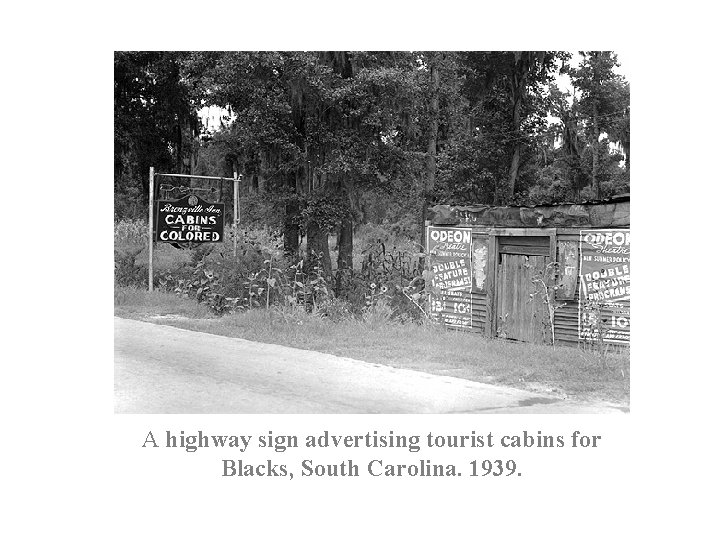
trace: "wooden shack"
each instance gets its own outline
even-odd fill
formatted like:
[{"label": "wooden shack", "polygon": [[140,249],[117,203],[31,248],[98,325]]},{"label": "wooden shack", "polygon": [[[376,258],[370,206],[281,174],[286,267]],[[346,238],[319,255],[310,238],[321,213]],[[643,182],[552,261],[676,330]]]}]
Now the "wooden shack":
[{"label": "wooden shack", "polygon": [[483,333],[488,336],[537,343],[609,343],[630,345],[630,195],[596,202],[539,206],[459,206],[439,205],[431,208],[426,226],[426,288],[429,292],[429,315],[446,326]]}]

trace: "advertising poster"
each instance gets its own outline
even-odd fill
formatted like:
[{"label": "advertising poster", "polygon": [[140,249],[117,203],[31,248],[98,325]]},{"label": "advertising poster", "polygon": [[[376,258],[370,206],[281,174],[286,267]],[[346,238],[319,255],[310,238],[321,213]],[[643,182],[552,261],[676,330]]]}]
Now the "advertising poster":
[{"label": "advertising poster", "polygon": [[559,287],[555,294],[556,299],[561,300],[573,300],[577,291],[578,265],[578,246],[576,242],[560,241],[558,245],[559,279]]},{"label": "advertising poster", "polygon": [[468,228],[430,227],[428,229],[428,268],[429,304],[430,316],[435,320],[447,326],[466,328],[471,328],[472,307],[471,303],[472,275],[472,230]]},{"label": "advertising poster", "polygon": [[586,230],[580,232],[580,264],[579,339],[589,341],[600,341],[614,343],[630,343],[630,229]]},{"label": "advertising poster", "polygon": [[488,244],[488,236],[477,236],[472,239],[473,243],[472,259],[473,265],[473,290],[478,293],[486,293],[487,289],[486,285],[488,269],[488,255],[489,251]]}]

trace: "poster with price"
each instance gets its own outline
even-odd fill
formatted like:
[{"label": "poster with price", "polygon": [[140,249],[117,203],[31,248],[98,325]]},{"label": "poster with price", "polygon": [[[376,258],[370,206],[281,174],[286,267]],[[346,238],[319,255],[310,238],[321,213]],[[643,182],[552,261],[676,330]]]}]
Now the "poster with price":
[{"label": "poster with price", "polygon": [[580,252],[579,339],[589,341],[600,341],[612,343],[630,343],[630,230],[613,230],[586,230],[580,232]]},{"label": "poster with price", "polygon": [[428,263],[429,312],[433,319],[447,326],[466,328],[471,328],[472,304],[471,299],[472,277],[472,228],[435,227],[429,226],[427,234]]}]

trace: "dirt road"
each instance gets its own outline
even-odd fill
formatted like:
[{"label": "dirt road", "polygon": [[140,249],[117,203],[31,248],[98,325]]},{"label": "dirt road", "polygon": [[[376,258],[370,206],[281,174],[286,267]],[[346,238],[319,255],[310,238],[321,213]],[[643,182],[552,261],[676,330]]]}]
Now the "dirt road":
[{"label": "dirt road", "polygon": [[127,319],[115,318],[115,411],[119,413],[604,413],[621,411],[607,404],[579,404],[525,391],[369,363],[322,353],[231,338]]}]

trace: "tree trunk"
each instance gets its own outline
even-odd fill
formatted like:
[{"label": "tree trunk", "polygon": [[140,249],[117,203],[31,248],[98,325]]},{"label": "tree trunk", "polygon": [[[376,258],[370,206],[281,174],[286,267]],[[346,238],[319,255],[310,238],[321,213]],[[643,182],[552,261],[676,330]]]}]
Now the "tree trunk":
[{"label": "tree trunk", "polygon": [[338,235],[338,252],[336,282],[336,294],[341,292],[346,274],[353,270],[353,223],[352,218],[347,218],[342,221]]},{"label": "tree trunk", "polygon": [[342,221],[338,236],[338,269],[348,269],[352,270],[353,266],[353,222],[351,218],[349,218]]},{"label": "tree trunk", "polygon": [[264,151],[260,151],[259,156],[258,184],[257,192],[261,193],[265,192],[266,179],[268,175],[268,163],[267,157]]},{"label": "tree trunk", "polygon": [[[338,254],[337,261],[337,270],[335,286],[336,293],[340,293],[343,285],[343,280],[347,270],[352,270],[353,263],[352,259],[353,251],[353,220],[352,215],[347,215],[341,221],[337,239]],[[346,80],[354,77],[354,71],[351,52],[343,51],[325,52],[322,56],[327,64],[331,66],[334,72]],[[342,174],[337,179],[336,186],[339,195],[346,198],[349,207],[352,207],[352,182]],[[340,122],[343,128],[352,130],[360,128],[360,119],[344,118]],[[328,186],[323,177],[322,185]]]},{"label": "tree trunk", "polygon": [[299,209],[296,202],[288,202],[285,206],[285,214],[283,226],[283,243],[284,253],[286,257],[292,260],[296,260],[299,255],[299,227],[297,223],[297,219],[299,215]]},{"label": "tree trunk", "polygon": [[515,140],[513,154],[509,170],[508,187],[508,195],[511,199],[515,193],[516,186],[519,169],[521,148],[520,132],[521,124],[522,90],[519,86],[515,91],[516,92],[513,110],[513,125]]},{"label": "tree trunk", "polygon": [[422,202],[423,206],[420,215],[419,231],[421,243],[424,247],[424,230],[428,207],[431,203],[431,193],[434,189],[436,178],[436,162],[438,134],[439,112],[439,96],[440,76],[437,62],[438,58],[435,55],[430,62],[430,100],[429,107],[430,119],[429,134],[426,158],[426,174],[423,182],[422,197]]},{"label": "tree trunk", "polygon": [[601,197],[601,191],[598,171],[599,167],[599,128],[597,120],[597,102],[593,101],[593,140],[591,145],[592,153],[592,188],[595,198],[599,200]]},{"label": "tree trunk", "polygon": [[519,170],[521,147],[522,142],[520,136],[523,98],[525,91],[525,87],[531,62],[531,53],[527,51],[515,53],[515,62],[511,78],[512,86],[513,108],[512,115],[514,143],[508,178],[508,198],[511,199],[515,193]]},{"label": "tree trunk", "polygon": [[321,229],[316,221],[310,220],[307,225],[307,244],[306,248],[307,258],[310,268],[314,267],[318,261],[327,282],[331,279],[331,264],[328,241],[328,235],[327,231]]},{"label": "tree trunk", "polygon": [[623,149],[625,153],[625,165],[626,171],[629,178],[630,170],[630,142],[629,137],[628,137],[623,144]]}]

